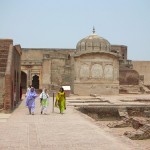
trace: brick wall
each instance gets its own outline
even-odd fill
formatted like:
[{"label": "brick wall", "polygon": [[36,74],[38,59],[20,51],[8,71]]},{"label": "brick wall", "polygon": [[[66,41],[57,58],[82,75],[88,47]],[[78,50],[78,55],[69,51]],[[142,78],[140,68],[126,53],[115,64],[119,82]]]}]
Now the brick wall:
[{"label": "brick wall", "polygon": [[[2,77],[4,82],[3,86],[0,87],[0,95],[1,95],[5,95],[3,97],[1,96],[0,99],[1,108],[3,105],[3,109],[6,111],[10,111],[13,109],[14,109],[16,102],[17,104],[20,100],[20,67],[21,69],[20,65],[21,49],[20,45],[13,46],[13,40],[9,39],[0,39],[0,75],[2,80]],[[14,94],[16,90],[16,96],[14,99]]]},{"label": "brick wall", "polygon": [[139,75],[137,71],[130,69],[126,69],[122,70],[119,70],[119,81],[120,85],[139,85]]},{"label": "brick wall", "polygon": [[10,44],[13,44],[13,40],[11,39],[0,39],[0,84],[1,82],[0,89],[0,108],[1,110],[4,106],[4,102],[5,90],[5,73],[7,64],[8,54]]},{"label": "brick wall", "polygon": [[7,61],[8,53],[10,44],[13,44],[13,40],[9,39],[3,39],[5,40],[0,39],[0,76],[3,77],[5,73]]},{"label": "brick wall", "polygon": [[118,53],[122,56],[121,57],[120,59],[125,60],[127,60],[127,46],[121,45],[111,45],[111,51],[114,52],[120,52]]}]

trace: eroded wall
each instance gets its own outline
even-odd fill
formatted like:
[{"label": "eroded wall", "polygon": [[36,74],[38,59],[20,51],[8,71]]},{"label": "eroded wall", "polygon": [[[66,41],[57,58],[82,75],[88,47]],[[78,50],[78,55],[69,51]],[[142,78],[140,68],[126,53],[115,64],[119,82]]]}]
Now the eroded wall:
[{"label": "eroded wall", "polygon": [[82,95],[99,94],[118,94],[119,92],[119,80],[118,82],[119,76],[119,64],[118,59],[114,56],[108,54],[102,53],[104,54],[98,53],[94,54],[92,54],[86,55],[88,54],[79,57],[75,57],[74,60],[74,94]]},{"label": "eroded wall", "polygon": [[74,52],[74,49],[23,49],[21,65],[21,70],[24,71],[27,75],[27,84],[32,84],[33,76],[36,75],[39,77],[39,88],[41,89],[44,87],[50,88],[51,86],[55,87],[59,87],[63,85],[70,85],[71,83],[71,79],[70,72],[71,74],[70,59],[70,54]]},{"label": "eroded wall", "polygon": [[140,80],[143,80],[141,81],[145,84],[143,85],[150,85],[150,61],[132,61],[133,66],[133,70],[134,69],[138,72],[140,76]]}]

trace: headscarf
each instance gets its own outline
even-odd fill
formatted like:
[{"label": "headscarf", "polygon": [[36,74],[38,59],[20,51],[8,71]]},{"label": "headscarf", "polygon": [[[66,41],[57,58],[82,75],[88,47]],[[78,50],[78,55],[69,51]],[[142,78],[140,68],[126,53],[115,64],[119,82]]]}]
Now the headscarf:
[{"label": "headscarf", "polygon": [[40,98],[45,99],[49,98],[49,96],[47,92],[47,88],[46,90],[45,87],[40,95]]},{"label": "headscarf", "polygon": [[28,93],[27,98],[29,100],[35,99],[37,96],[36,92],[35,91],[34,87],[31,87],[31,88]]},{"label": "headscarf", "polygon": [[64,97],[65,100],[65,97],[66,99],[65,94],[63,87],[62,86],[59,90],[58,94],[56,95],[56,99],[57,101],[60,100],[60,97]]}]

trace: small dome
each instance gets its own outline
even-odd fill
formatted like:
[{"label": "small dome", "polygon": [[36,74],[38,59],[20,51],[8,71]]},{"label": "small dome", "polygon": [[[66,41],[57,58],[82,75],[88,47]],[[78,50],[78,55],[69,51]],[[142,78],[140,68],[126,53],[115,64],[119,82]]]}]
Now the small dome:
[{"label": "small dome", "polygon": [[89,35],[89,36],[82,39],[78,42],[76,47],[77,53],[80,52],[84,53],[89,52],[98,52],[103,51],[110,52],[110,47],[111,47],[109,42],[105,39],[101,37],[99,37],[96,33],[95,35],[95,30],[93,27],[93,34]]}]

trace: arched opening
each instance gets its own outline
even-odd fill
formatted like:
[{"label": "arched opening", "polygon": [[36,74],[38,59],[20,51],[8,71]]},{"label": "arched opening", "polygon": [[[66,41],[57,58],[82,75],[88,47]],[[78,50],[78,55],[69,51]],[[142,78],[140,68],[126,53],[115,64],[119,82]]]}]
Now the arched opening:
[{"label": "arched opening", "polygon": [[39,76],[35,75],[34,74],[32,82],[32,86],[36,89],[39,89]]},{"label": "arched opening", "polygon": [[21,83],[22,89],[27,89],[27,74],[25,72],[21,71]]}]

